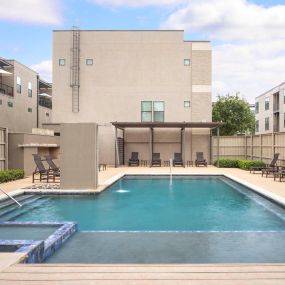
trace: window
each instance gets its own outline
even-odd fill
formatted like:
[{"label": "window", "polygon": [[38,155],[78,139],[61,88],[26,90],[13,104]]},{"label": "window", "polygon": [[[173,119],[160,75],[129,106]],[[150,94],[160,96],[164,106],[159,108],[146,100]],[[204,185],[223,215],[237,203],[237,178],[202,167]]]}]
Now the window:
[{"label": "window", "polygon": [[13,107],[13,103],[9,101],[7,103],[8,107],[12,107],[11,108]]},{"label": "window", "polygon": [[149,101],[142,101],[141,104],[141,121],[144,122],[164,122],[164,101],[153,101],[155,102]]},{"label": "window", "polygon": [[29,107],[28,110],[28,112],[32,113],[32,108]]},{"label": "window", "polygon": [[256,120],[255,129],[256,132],[259,132],[259,120]]},{"label": "window", "polygon": [[28,97],[32,97],[32,83],[30,82],[28,82]]},{"label": "window", "polygon": [[259,102],[256,102],[255,105],[255,113],[258,114],[259,112]]},{"label": "window", "polygon": [[266,117],[265,120],[265,130],[269,130],[269,117]]},{"label": "window", "polygon": [[268,98],[267,96],[265,99],[265,110],[269,110],[270,100],[269,96]]},{"label": "window", "polygon": [[86,65],[93,65],[93,59],[86,59]]},{"label": "window", "polygon": [[16,82],[16,87],[17,93],[21,93],[21,78],[18,76],[17,75]]},{"label": "window", "polygon": [[184,59],[184,66],[190,66],[190,59]]},{"label": "window", "polygon": [[59,59],[59,66],[65,66],[65,59]]},{"label": "window", "polygon": [[141,121],[144,122],[152,122],[152,101],[142,101],[141,104]]},{"label": "window", "polygon": [[164,122],[164,102],[162,101],[156,101],[154,102],[153,103],[153,121],[156,122]]},{"label": "window", "polygon": [[285,90],[283,90],[283,95],[284,103],[285,105]]},{"label": "window", "polygon": [[47,111],[46,113],[46,117],[49,117],[49,113]]},{"label": "window", "polygon": [[191,105],[190,106],[190,101],[184,101],[184,106],[185,108],[189,108]]}]

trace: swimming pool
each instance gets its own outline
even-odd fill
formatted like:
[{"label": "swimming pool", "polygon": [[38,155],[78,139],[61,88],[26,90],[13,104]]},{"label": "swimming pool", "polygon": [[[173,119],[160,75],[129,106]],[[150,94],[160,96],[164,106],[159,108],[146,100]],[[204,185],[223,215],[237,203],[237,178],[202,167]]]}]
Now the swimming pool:
[{"label": "swimming pool", "polygon": [[[105,191],[98,195],[45,195],[39,196],[31,203],[27,202],[21,209],[15,209],[0,215],[0,219],[15,221],[49,221],[53,222],[66,221],[77,221],[80,232],[70,239],[49,261],[54,262],[115,262],[130,263],[167,262],[262,262],[278,262],[285,261],[284,241],[285,233],[285,212],[284,208],[226,177],[222,176],[175,176],[171,179],[167,176],[134,176],[128,175],[113,184]],[[84,260],[82,252],[88,253],[94,244],[102,246],[95,252]],[[218,249],[206,255],[199,254],[199,250],[209,246]],[[125,253],[119,254],[121,248]],[[132,252],[128,256],[127,251]],[[160,248],[159,252],[155,253]]]}]

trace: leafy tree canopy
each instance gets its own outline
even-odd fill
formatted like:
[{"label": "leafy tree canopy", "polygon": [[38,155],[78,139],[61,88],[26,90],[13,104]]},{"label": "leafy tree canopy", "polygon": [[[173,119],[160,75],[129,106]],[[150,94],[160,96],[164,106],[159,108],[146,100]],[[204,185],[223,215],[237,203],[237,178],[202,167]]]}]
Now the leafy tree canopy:
[{"label": "leafy tree canopy", "polygon": [[245,100],[239,97],[238,93],[235,95],[218,96],[218,100],[213,106],[212,119],[216,122],[223,122],[224,124],[220,129],[220,135],[234,135],[238,133],[243,133],[247,132],[254,133],[255,129],[255,117],[253,113],[250,109],[249,103]]}]

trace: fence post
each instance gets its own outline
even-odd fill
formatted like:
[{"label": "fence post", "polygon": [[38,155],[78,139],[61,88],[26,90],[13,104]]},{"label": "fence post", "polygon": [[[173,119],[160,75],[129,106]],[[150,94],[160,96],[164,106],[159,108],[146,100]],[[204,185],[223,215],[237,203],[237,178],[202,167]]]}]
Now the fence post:
[{"label": "fence post", "polygon": [[219,155],[220,149],[219,151],[220,146],[220,142],[219,141],[220,137],[219,130],[219,126],[217,129],[217,166],[219,169]]},{"label": "fence post", "polygon": [[244,153],[245,158],[247,161],[247,135],[245,135],[245,139],[244,146],[245,146]]},{"label": "fence post", "polygon": [[272,132],[272,157],[274,157],[275,153],[275,134],[276,133]]},{"label": "fence post", "polygon": [[262,160],[262,135],[260,135],[260,160]]},{"label": "fence post", "polygon": [[251,160],[253,160],[253,145],[254,139],[253,135],[251,135]]}]

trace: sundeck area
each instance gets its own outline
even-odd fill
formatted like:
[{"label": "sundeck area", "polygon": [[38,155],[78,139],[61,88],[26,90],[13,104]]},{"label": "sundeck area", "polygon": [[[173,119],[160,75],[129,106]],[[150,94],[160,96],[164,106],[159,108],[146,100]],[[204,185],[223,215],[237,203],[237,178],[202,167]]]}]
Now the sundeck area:
[{"label": "sundeck area", "polygon": [[[285,279],[285,265],[281,263],[267,264],[210,264],[196,265],[187,263],[182,265],[172,264],[123,264],[117,265],[91,264],[87,265],[74,263],[70,264],[61,263],[60,265],[54,264],[30,265],[11,265],[11,258],[15,263],[23,257],[15,253],[6,253],[0,255],[8,262],[3,264],[0,275],[0,279],[7,284],[12,284],[22,279],[22,284],[57,284],[58,281],[62,284],[88,284],[96,281],[97,284],[135,284],[174,284],[187,284],[191,281],[194,284],[231,284],[282,284]],[[249,172],[238,169],[221,169],[210,166],[208,167],[180,167],[172,168],[172,175],[224,175],[235,178],[235,180],[245,185],[255,187],[254,189],[266,196],[278,200],[281,204],[285,201],[284,183],[275,181],[271,177],[265,178],[258,174],[250,174]],[[99,186],[96,192],[102,191],[119,178],[127,174],[134,175],[169,175],[170,167],[155,168],[143,167],[121,167],[117,168],[107,167],[107,170],[99,172]],[[3,189],[12,193],[22,188],[32,187],[31,177],[25,179],[9,183],[3,184]],[[36,183],[43,188],[47,187],[46,183]],[[52,190],[48,189],[49,192],[53,191],[58,192],[65,190]],[[46,191],[41,189],[32,191]]]}]

